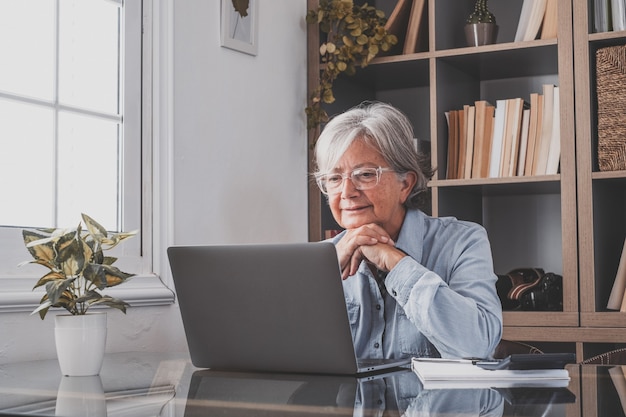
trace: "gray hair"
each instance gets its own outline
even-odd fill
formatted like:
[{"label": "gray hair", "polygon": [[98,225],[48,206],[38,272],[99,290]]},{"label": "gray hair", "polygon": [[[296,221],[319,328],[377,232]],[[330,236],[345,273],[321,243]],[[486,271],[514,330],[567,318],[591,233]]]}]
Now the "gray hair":
[{"label": "gray hair", "polygon": [[315,161],[315,176],[331,171],[337,164],[339,160],[349,147],[356,140],[361,140],[379,150],[387,163],[401,177],[409,172],[414,172],[417,177],[416,183],[404,205],[408,208],[420,207],[421,199],[419,194],[426,190],[428,182],[433,174],[429,158],[416,148],[412,125],[406,115],[391,105],[379,102],[364,102],[334,117],[326,124],[315,145],[314,155]]}]

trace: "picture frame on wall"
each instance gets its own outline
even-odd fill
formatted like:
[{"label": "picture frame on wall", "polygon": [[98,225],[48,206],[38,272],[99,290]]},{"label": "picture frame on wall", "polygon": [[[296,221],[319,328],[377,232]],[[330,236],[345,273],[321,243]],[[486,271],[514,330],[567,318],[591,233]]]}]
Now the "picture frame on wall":
[{"label": "picture frame on wall", "polygon": [[[257,55],[258,49],[257,41],[258,27],[258,0],[221,0],[221,46],[251,55]],[[236,10],[235,3],[237,6],[240,10]]]}]

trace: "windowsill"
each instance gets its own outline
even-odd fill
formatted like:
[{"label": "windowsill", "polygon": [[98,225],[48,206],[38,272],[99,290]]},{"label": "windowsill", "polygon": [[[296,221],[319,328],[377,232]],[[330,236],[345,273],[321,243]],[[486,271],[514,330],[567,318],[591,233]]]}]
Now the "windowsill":
[{"label": "windowsill", "polygon": [[[175,297],[174,292],[166,286],[163,283],[157,275],[143,275],[134,277],[121,285],[107,289],[105,293],[117,298],[121,299],[128,303],[133,307],[142,306],[152,306],[173,304]],[[2,278],[2,286],[7,289],[0,291],[0,313],[4,313],[32,311],[38,306],[44,291],[43,287],[32,291],[32,287],[36,281],[28,278]]]}]

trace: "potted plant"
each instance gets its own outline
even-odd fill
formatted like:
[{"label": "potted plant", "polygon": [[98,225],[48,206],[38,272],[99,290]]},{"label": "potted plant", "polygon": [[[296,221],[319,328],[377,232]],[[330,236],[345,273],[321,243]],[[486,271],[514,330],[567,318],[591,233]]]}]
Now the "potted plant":
[{"label": "potted plant", "polygon": [[86,229],[81,222],[74,229],[46,229],[22,230],[24,244],[34,259],[21,264],[35,263],[45,267],[50,270],[38,280],[33,289],[45,286],[45,292],[38,307],[31,314],[39,313],[42,321],[51,307],[65,309],[70,314],[60,314],[55,317],[55,340],[60,367],[64,375],[76,376],[97,375],[101,367],[106,339],[106,312],[88,313],[92,306],[106,306],[118,309],[125,313],[128,304],[121,300],[101,293],[100,291],[123,283],[134,275],[122,271],[113,265],[118,259],[104,255],[104,251],[113,248],[122,241],[136,234],[136,231],[124,233],[109,234],[104,227],[86,214],[81,215]]},{"label": "potted plant", "polygon": [[323,66],[318,85],[310,95],[310,103],[305,110],[307,117],[307,125],[309,129],[313,129],[328,120],[328,116],[321,103],[332,104],[335,100],[333,93],[333,83],[340,74],[354,75],[358,66],[365,67],[382,51],[389,51],[398,41],[397,37],[386,30],[385,25],[387,21],[385,13],[366,3],[360,6],[354,4],[352,0],[320,0],[318,7],[307,12],[306,18],[307,24],[318,24],[320,29],[326,36],[319,49]]},{"label": "potted plant", "polygon": [[466,39],[469,46],[478,46],[496,43],[498,28],[495,16],[488,9],[487,0],[477,0],[474,7],[474,11],[469,16],[466,21],[465,30]]}]

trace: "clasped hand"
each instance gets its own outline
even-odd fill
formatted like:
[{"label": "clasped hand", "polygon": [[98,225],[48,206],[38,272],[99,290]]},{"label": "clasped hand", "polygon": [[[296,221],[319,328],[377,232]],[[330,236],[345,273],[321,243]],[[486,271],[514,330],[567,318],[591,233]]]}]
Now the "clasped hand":
[{"label": "clasped hand", "polygon": [[348,229],[342,239],[337,243],[336,248],[342,273],[342,279],[346,279],[357,272],[359,266],[362,260],[367,260],[377,268],[384,271],[390,271],[406,254],[395,247],[395,243],[389,235],[381,226],[374,224],[367,224],[354,229]]}]

